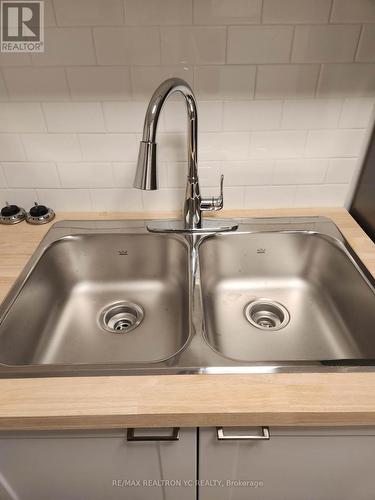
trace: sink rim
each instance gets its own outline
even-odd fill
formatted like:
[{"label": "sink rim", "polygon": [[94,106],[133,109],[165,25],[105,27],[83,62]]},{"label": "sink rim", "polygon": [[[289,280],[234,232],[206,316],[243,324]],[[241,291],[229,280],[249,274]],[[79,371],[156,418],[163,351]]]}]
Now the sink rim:
[{"label": "sink rim", "polygon": [[[324,222],[328,222],[332,224],[331,231],[325,233],[315,230],[295,230],[291,229],[277,230],[270,230],[266,228],[262,230],[243,230],[236,232],[237,235],[266,234],[304,234],[316,236],[339,248],[349,259],[351,264],[359,273],[362,279],[372,291],[375,301],[375,279],[351,247],[345,238],[334,223],[327,218],[323,218]],[[317,363],[323,366],[333,366],[344,368],[352,368],[360,366],[368,367],[375,366],[375,358],[357,358],[337,360],[334,359],[330,360],[282,360],[278,361],[272,360],[247,361],[244,359],[231,356],[218,349],[209,337],[208,330],[206,326],[206,316],[203,305],[203,286],[201,286],[201,295],[203,322],[203,336],[207,344],[215,353],[237,363],[265,366],[290,367],[298,365],[305,366]],[[227,239],[232,237],[234,233],[219,233],[217,237]],[[199,260],[200,249],[209,240],[206,238],[200,242],[198,248],[198,258]],[[278,300],[263,296],[257,300],[264,300],[276,303]],[[281,304],[284,309],[289,313],[285,305]],[[277,329],[273,333],[277,334],[279,330]]]},{"label": "sink rim", "polygon": [[[341,246],[361,275],[374,290],[375,280],[332,220],[326,217],[302,217],[245,217],[232,219],[240,225],[235,233],[204,233],[199,235],[179,234],[157,234],[158,237],[171,237],[184,242],[190,250],[189,257],[189,278],[190,294],[189,314],[191,322],[186,342],[178,352],[164,361],[141,363],[86,364],[22,365],[0,365],[0,378],[15,377],[117,375],[184,374],[229,374],[303,372],[332,372],[375,371],[375,360],[359,360],[326,364],[319,361],[265,362],[246,362],[233,360],[215,352],[205,339],[202,327],[203,313],[200,300],[200,278],[197,266],[197,256],[201,244],[208,239],[217,236],[233,237],[237,234],[243,234],[265,232],[301,232],[325,236]],[[34,252],[0,307],[0,315],[2,319],[4,309],[14,302],[16,292],[33,269],[36,262],[49,245],[63,236],[78,234],[103,234],[107,233],[150,234],[147,230],[148,219],[128,220],[80,220],[56,222],[49,230]]]},{"label": "sink rim", "polygon": [[[63,241],[73,240],[83,236],[114,235],[126,235],[145,236],[160,239],[165,235],[155,234],[147,231],[146,222],[142,220],[116,221],[101,221],[83,220],[81,221],[60,221],[52,225],[33,253],[0,306],[0,327],[7,317],[13,306],[22,292],[24,287],[46,252]],[[32,372],[37,374],[52,373],[63,371],[98,371],[131,367],[143,368],[147,366],[159,365],[167,362],[181,353],[190,341],[192,334],[192,321],[191,316],[192,312],[190,292],[191,273],[187,269],[189,303],[187,307],[188,324],[186,327],[187,333],[186,337],[177,350],[170,354],[159,359],[147,361],[126,362],[107,362],[109,361],[86,363],[46,363],[12,364],[0,363],[0,378],[7,376],[4,370],[14,375]],[[167,234],[167,238],[176,240],[185,247],[187,251],[186,262],[189,262],[189,245],[185,238],[172,234]],[[100,223],[100,229],[95,227],[95,223]],[[98,318],[102,314],[102,310],[98,312]],[[76,223],[73,229],[70,222]],[[103,335],[111,333],[103,331]],[[144,226],[138,222],[144,222]]]}]

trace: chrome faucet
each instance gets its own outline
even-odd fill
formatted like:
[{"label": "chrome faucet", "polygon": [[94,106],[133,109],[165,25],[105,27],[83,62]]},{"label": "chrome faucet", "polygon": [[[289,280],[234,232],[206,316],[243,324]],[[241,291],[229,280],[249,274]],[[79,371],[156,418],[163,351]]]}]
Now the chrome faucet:
[{"label": "chrome faucet", "polygon": [[[197,160],[197,139],[198,127],[197,104],[193,91],[187,82],[178,78],[170,78],[162,83],[156,90],[150,100],[145,117],[142,140],[140,144],[134,187],[144,190],[158,190],[157,175],[157,151],[156,134],[160,113],[166,100],[173,94],[181,93],[185,99],[188,118],[188,171],[183,213],[183,225],[175,225],[175,229],[171,226],[167,231],[180,230],[191,231],[203,229],[202,211],[215,211],[223,209],[223,174],[220,181],[220,196],[202,198],[200,191]],[[225,231],[229,228],[220,228]]]}]

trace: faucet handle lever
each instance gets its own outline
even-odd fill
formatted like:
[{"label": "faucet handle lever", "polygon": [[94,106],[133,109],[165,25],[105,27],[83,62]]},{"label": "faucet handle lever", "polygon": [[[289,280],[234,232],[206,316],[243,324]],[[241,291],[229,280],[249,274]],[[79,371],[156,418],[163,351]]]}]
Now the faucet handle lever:
[{"label": "faucet handle lever", "polygon": [[205,197],[204,196],[201,200],[201,207],[200,207],[202,211],[217,211],[222,209],[223,208],[224,200],[223,192],[224,180],[224,176],[225,175],[221,174],[220,179],[220,192],[219,196]]}]

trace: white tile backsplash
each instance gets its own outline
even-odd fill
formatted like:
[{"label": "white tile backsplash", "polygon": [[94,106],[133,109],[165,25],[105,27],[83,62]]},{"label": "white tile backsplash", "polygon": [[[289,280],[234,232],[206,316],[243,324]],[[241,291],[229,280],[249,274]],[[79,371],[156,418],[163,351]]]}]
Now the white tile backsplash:
[{"label": "white tile backsplash", "polygon": [[271,158],[275,159],[280,158],[290,158],[301,157],[303,156],[306,139],[306,131],[295,130],[293,131],[259,131],[253,132],[251,136],[250,155],[253,158]]},{"label": "white tile backsplash", "polygon": [[343,206],[345,202],[347,191],[347,186],[340,184],[327,184],[324,185],[297,186],[295,201],[295,206],[300,207],[328,207]]},{"label": "white tile backsplash", "polygon": [[128,67],[111,67],[85,66],[83,67],[67,67],[66,72],[67,78],[73,100],[81,101],[86,100],[90,101],[123,100],[130,100],[132,96],[131,89],[130,71]]},{"label": "white tile backsplash", "polygon": [[120,189],[117,187],[114,189],[96,189],[90,190],[90,196],[92,205],[96,211],[114,211],[123,212],[121,211],[134,212],[140,211],[143,209],[142,198],[142,192],[134,189]]},{"label": "white tile backsplash", "polygon": [[[221,131],[223,128],[222,119],[223,121],[223,104],[220,100],[219,102],[210,101],[204,102],[199,102],[199,130],[203,132]],[[166,103],[164,114],[165,122],[165,130],[168,132],[187,132],[187,119],[181,119],[186,113],[186,104],[180,99],[179,101]],[[143,112],[142,123],[144,118],[144,114]]]},{"label": "white tile backsplash", "polygon": [[9,96],[11,100],[29,101],[69,100],[69,91],[64,69],[62,68],[45,68],[23,67],[4,67],[2,70]]},{"label": "white tile backsplash", "polygon": [[357,167],[358,160],[355,158],[341,158],[337,159],[333,159],[329,160],[329,164],[326,175],[325,180],[326,183],[337,184],[346,184],[351,181],[355,171]]},{"label": "white tile backsplash", "polygon": [[364,132],[362,130],[354,129],[343,129],[341,130],[314,130],[309,132],[308,135],[306,147],[306,157],[358,157],[362,149],[365,136]]},{"label": "white tile backsplash", "polygon": [[[225,184],[229,186],[256,185],[271,185],[274,167],[274,161],[270,160],[250,160],[246,161],[228,162],[223,162],[218,172],[225,174]],[[216,177],[214,186],[218,185],[218,174]]]},{"label": "white tile backsplash", "polygon": [[25,150],[27,160],[34,161],[80,161],[82,157],[77,136],[73,134],[24,134],[20,136]]},{"label": "white tile backsplash", "polygon": [[54,163],[46,162],[39,163],[27,162],[3,162],[2,167],[8,188],[57,188],[61,187],[59,175],[58,175],[56,166]]},{"label": "white tile backsplash", "polygon": [[243,132],[222,132],[220,133],[201,133],[199,137],[199,149],[200,159],[204,161],[217,160],[244,160],[249,158],[249,133]]},{"label": "white tile backsplash", "polygon": [[354,64],[323,64],[319,83],[317,89],[317,95],[326,97],[330,96],[334,97],[363,96],[375,96],[375,64],[356,63]]},{"label": "white tile backsplash", "polygon": [[326,23],[329,17],[332,1],[330,0],[264,0],[263,7],[263,23],[287,24]]},{"label": "white tile backsplash", "polygon": [[293,34],[293,26],[228,26],[228,33],[227,62],[231,64],[256,63],[273,63],[288,62],[289,60]]},{"label": "white tile backsplash", "polygon": [[8,102],[6,103],[0,103],[0,132],[46,132],[46,126],[41,106],[39,103],[28,103]]},{"label": "white tile backsplash", "polygon": [[221,66],[197,66],[195,72],[195,91],[198,97],[202,99],[219,99],[223,100],[238,99],[249,99],[253,98],[254,94],[256,71],[256,66],[246,65],[223,65]]},{"label": "white tile backsplash", "polygon": [[[168,78],[174,77],[178,77],[183,79],[191,85],[193,85],[194,66],[182,65],[184,66],[135,66],[130,68],[131,72],[132,95],[134,100],[139,101],[143,100],[148,101],[155,90],[162,82]],[[170,99],[174,99],[173,95]]]},{"label": "white tile backsplash", "polygon": [[91,201],[89,190],[85,189],[37,189],[37,195],[39,203],[44,204],[58,211],[83,211],[81,212],[91,211],[93,208]]},{"label": "white tile backsplash", "polygon": [[[187,146],[186,135],[181,133],[159,133],[158,148],[157,154],[160,162],[179,162],[186,161],[187,155]],[[138,149],[138,142],[137,147]]]},{"label": "white tile backsplash", "polygon": [[110,26],[123,24],[124,18],[124,13],[123,0],[105,0],[105,3],[101,0],[53,0],[57,22],[59,26],[104,26],[108,25]]},{"label": "white tile backsplash", "polygon": [[[225,207],[228,209],[238,209],[245,208],[245,187],[232,187],[230,186],[225,189]],[[203,196],[212,196],[212,186],[207,188],[202,188],[202,192]]]},{"label": "white tile backsplash", "polygon": [[364,25],[358,49],[356,60],[362,62],[375,62],[375,25]]},{"label": "white tile backsplash", "polygon": [[342,108],[342,99],[312,99],[310,100],[287,100],[284,104],[281,128],[286,129],[312,129],[333,128],[337,128],[339,121]]},{"label": "white tile backsplash", "polygon": [[193,0],[194,10],[194,23],[205,25],[257,24],[260,22],[262,6],[262,0]]},{"label": "white tile backsplash", "polygon": [[5,177],[2,166],[0,164],[0,188],[4,188],[8,186],[7,185]]},{"label": "white tile backsplash", "polygon": [[44,0],[44,23],[46,27],[56,26],[56,18],[53,4],[53,0]]},{"label": "white tile backsplash", "polygon": [[41,53],[32,54],[32,63],[36,66],[53,66],[76,65],[90,65],[96,63],[95,53],[94,48],[91,29],[81,27],[77,28],[75,27],[63,28],[58,27],[54,28],[45,28],[45,51]]},{"label": "white tile backsplash", "polygon": [[373,115],[374,110],[375,98],[348,98],[344,101],[340,120],[338,125],[342,128],[366,128],[372,125],[372,121]]},{"label": "white tile backsplash", "polygon": [[19,136],[15,134],[0,134],[0,141],[1,161],[21,161],[26,159],[25,152],[21,140]]},{"label": "white tile backsplash", "polygon": [[57,163],[58,174],[63,188],[92,188],[115,187],[113,172],[111,163],[92,163],[80,162],[74,163]]},{"label": "white tile backsplash", "polygon": [[8,99],[8,93],[6,88],[4,79],[2,75],[0,73],[0,101],[7,101]]},{"label": "white tile backsplash", "polygon": [[267,200],[267,207],[272,208],[289,208],[294,206],[296,189],[296,186],[251,186],[245,188],[245,206],[249,208],[262,208],[266,205],[264,200]]},{"label": "white tile backsplash", "polygon": [[160,46],[159,29],[155,27],[99,27],[93,29],[98,65],[122,66],[131,65],[156,65],[160,63]]},{"label": "white tile backsplash", "polygon": [[192,0],[124,0],[125,10],[125,23],[128,25],[140,26],[145,25],[190,25],[192,22]]},{"label": "white tile backsplash", "polygon": [[168,210],[181,210],[182,205],[181,201],[184,197],[184,189],[172,189],[174,188],[165,189],[161,188],[161,189],[154,191],[143,191],[142,194],[143,206],[145,211],[150,212]]},{"label": "white tile backsplash", "polygon": [[51,103],[43,103],[43,109],[46,121],[48,131],[57,133],[72,132],[104,132],[105,128],[102,108],[100,103]]},{"label": "white tile backsplash", "polygon": [[31,65],[31,58],[30,54],[26,53],[16,53],[18,54],[10,53],[6,53],[0,52],[0,66],[5,67],[5,66],[9,67],[16,66],[26,66]]},{"label": "white tile backsplash", "polygon": [[47,0],[45,4],[46,24],[46,50],[44,54],[0,54],[0,200],[23,204],[28,209],[35,200],[61,210],[142,211],[181,209],[186,178],[186,107],[181,96],[173,96],[161,114],[158,130],[159,192],[141,193],[132,187],[145,113],[150,96],[164,79],[175,76],[185,79],[194,88],[198,101],[198,154],[202,192],[211,195],[218,191],[219,175],[225,173],[225,205],[228,209],[251,207],[334,206],[343,205],[363,156],[365,139],[374,122],[375,84],[375,5],[373,0]]},{"label": "white tile backsplash", "polygon": [[368,22],[375,23],[375,5],[373,0],[333,0],[333,6],[331,18],[332,22],[344,23],[363,22]]},{"label": "white tile backsplash", "polygon": [[273,182],[275,185],[312,184],[316,184],[324,182],[329,162],[327,159],[289,159],[285,160],[276,160],[274,169]]},{"label": "white tile backsplash", "polygon": [[361,27],[360,25],[305,25],[296,27],[294,36],[292,56],[292,61],[299,63],[336,62],[353,62],[359,38]]},{"label": "white tile backsplash", "polygon": [[82,150],[82,157],[83,161],[134,161],[137,159],[138,149],[138,142],[136,139],[135,135],[129,134],[80,134],[79,139]]},{"label": "white tile backsplash", "polygon": [[225,62],[226,40],[226,29],[223,27],[203,27],[197,26],[187,27],[164,27],[160,28],[161,42],[161,60],[162,64],[180,64],[184,65],[195,64],[219,64]]},{"label": "white tile backsplash", "polygon": [[140,133],[143,127],[143,123],[147,106],[147,102],[137,102],[132,101],[128,102],[103,102],[103,108],[106,131],[111,132],[136,133]]},{"label": "white tile backsplash", "polygon": [[136,169],[136,162],[129,162],[125,163],[123,162],[121,163],[113,163],[112,166],[113,177],[114,185],[119,188],[126,187],[130,188],[133,187],[134,178]]},{"label": "white tile backsplash", "polygon": [[223,129],[229,131],[271,130],[279,128],[282,114],[282,109],[283,105],[282,101],[274,100],[270,101],[264,100],[255,100],[251,101],[229,101],[224,103]]},{"label": "white tile backsplash", "polygon": [[34,205],[35,201],[39,202],[37,191],[33,189],[0,189],[0,203],[3,207],[6,202],[13,203],[13,200],[16,200],[16,204],[24,208],[27,210]]},{"label": "white tile backsplash", "polygon": [[308,98],[314,96],[318,80],[320,69],[320,65],[314,64],[284,64],[282,65],[268,65],[258,66],[257,73],[257,81],[255,94],[256,98]]}]

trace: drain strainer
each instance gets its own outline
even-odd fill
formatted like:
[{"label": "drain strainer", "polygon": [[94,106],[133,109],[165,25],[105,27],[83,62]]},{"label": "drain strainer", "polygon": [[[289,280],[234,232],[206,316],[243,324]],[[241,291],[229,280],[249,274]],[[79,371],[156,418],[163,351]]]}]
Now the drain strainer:
[{"label": "drain strainer", "polygon": [[244,312],[246,318],[252,325],[261,330],[276,331],[282,329],[289,323],[290,315],[287,309],[281,303],[267,299],[258,299],[251,302],[245,307]]},{"label": "drain strainer", "polygon": [[106,331],[118,334],[128,333],[138,327],[144,318],[144,312],[141,306],[127,301],[121,301],[108,306],[100,313],[99,322],[100,326]]}]

